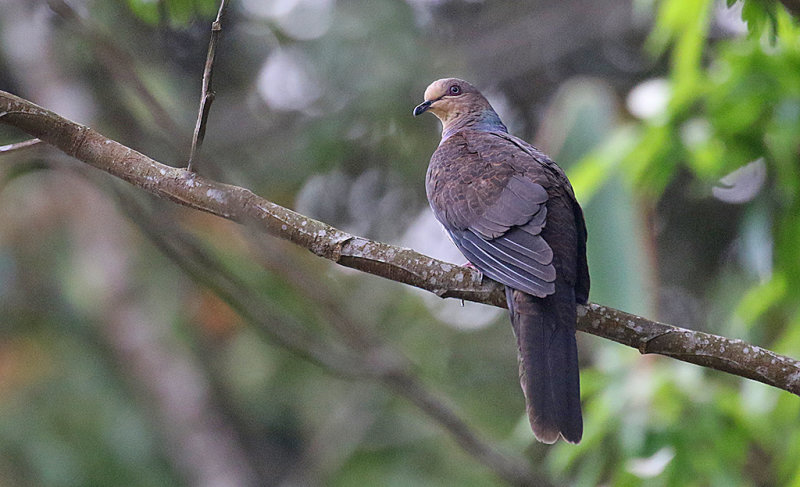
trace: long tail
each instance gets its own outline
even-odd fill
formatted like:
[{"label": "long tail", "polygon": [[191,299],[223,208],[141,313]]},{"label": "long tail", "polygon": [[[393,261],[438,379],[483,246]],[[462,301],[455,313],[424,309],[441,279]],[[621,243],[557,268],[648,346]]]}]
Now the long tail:
[{"label": "long tail", "polygon": [[583,427],[580,400],[579,373],[575,333],[576,311],[574,291],[565,287],[544,298],[537,298],[506,286],[506,296],[519,349],[520,381],[526,400],[528,416],[535,436],[539,441],[550,444],[556,442],[561,435],[569,443],[580,443]]}]

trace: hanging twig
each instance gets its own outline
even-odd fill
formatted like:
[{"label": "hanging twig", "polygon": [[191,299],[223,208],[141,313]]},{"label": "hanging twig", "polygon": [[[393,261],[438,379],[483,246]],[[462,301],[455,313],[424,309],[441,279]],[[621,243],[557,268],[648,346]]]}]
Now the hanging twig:
[{"label": "hanging twig", "polygon": [[221,0],[219,10],[216,18],[212,25],[209,45],[202,82],[201,99],[195,129],[193,135],[191,150],[187,166],[187,171],[192,171],[195,158],[201,146],[204,139],[208,117],[212,103],[215,97],[215,93],[212,88],[212,78],[217,44],[222,28],[221,20],[227,7],[227,0]]}]

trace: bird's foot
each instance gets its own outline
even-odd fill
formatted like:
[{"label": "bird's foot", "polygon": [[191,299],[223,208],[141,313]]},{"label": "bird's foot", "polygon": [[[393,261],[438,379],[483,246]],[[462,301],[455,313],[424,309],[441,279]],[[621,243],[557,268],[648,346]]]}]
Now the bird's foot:
[{"label": "bird's foot", "polygon": [[483,272],[470,262],[467,262],[461,265],[463,266],[461,267],[465,267],[470,269],[478,273],[479,278],[478,281],[482,281],[484,277],[484,276]]}]

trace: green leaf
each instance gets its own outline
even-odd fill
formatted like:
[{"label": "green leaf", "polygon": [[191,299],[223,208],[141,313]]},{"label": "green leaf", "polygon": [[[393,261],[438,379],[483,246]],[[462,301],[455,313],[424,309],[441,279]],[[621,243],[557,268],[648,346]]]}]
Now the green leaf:
[{"label": "green leaf", "polygon": [[127,0],[127,4],[134,15],[144,22],[153,25],[166,20],[173,26],[184,26],[197,19],[209,19],[214,17],[219,3],[215,0]]},{"label": "green leaf", "polygon": [[769,309],[785,297],[787,290],[787,281],[784,275],[779,273],[775,273],[770,280],[756,286],[746,293],[740,302],[736,309],[735,314],[747,324],[752,324]]},{"label": "green leaf", "polygon": [[586,206],[595,194],[616,171],[626,154],[630,153],[636,145],[640,131],[634,125],[625,125],[618,129],[606,140],[590,153],[580,160],[568,171],[573,188],[580,201]]},{"label": "green leaf", "polygon": [[127,0],[127,3],[132,13],[141,20],[149,24],[157,24],[159,20],[158,2],[141,0]]},{"label": "green leaf", "polygon": [[742,20],[747,24],[750,37],[758,38],[767,31],[770,38],[771,43],[775,44],[777,29],[777,21],[776,10],[778,2],[766,2],[762,0],[747,0],[743,2],[742,13]]}]

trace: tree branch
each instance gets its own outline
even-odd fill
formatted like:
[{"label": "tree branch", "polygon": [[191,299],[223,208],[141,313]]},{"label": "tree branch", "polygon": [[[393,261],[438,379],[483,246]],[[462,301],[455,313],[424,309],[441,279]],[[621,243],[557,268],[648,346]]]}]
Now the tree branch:
[{"label": "tree branch", "polygon": [[[292,242],[336,263],[433,292],[442,297],[453,297],[504,307],[503,288],[493,281],[483,280],[477,271],[437,260],[413,251],[355,236],[272,203],[243,188],[219,183],[182,169],[166,166],[87,127],[77,124],[16,96],[0,91],[0,119],[58,148],[67,154],[158,196],[247,225]],[[663,324],[596,304],[580,307],[578,329],[636,348],[642,353],[656,353],[748,378],[800,395],[800,362],[741,341]]]}]

